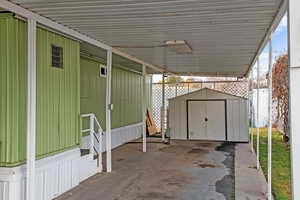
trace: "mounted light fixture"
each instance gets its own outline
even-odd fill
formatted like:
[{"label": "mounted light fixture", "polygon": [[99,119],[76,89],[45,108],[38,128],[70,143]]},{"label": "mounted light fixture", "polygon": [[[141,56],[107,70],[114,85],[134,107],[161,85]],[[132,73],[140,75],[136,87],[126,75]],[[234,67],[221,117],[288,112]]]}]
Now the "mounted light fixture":
[{"label": "mounted light fixture", "polygon": [[189,45],[185,40],[167,40],[169,41],[165,41],[165,46],[169,47],[171,49],[177,53],[180,54],[190,54],[192,53],[192,49]]}]

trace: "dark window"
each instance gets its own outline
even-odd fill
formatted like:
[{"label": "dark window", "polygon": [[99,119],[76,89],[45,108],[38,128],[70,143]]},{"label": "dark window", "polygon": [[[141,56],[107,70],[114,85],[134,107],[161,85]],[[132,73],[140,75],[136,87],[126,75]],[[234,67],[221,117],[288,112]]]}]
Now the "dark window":
[{"label": "dark window", "polygon": [[102,77],[106,77],[107,73],[107,70],[105,66],[100,65],[100,76]]},{"label": "dark window", "polygon": [[58,46],[52,45],[52,66],[58,68],[63,68],[63,48]]}]

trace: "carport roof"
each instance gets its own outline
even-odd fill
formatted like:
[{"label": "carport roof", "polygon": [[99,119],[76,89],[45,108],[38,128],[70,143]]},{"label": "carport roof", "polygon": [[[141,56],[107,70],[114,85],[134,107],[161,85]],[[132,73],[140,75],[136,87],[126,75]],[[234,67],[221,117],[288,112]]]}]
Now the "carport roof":
[{"label": "carport roof", "polygon": [[[68,0],[64,1],[58,0],[11,0],[15,3],[34,12],[107,44],[120,49],[138,58],[154,65],[163,67],[167,71],[183,75],[230,76],[244,76],[255,61],[257,55],[262,49],[266,42],[267,37],[278,23],[285,10],[285,0],[100,0]],[[192,49],[192,54],[178,54],[169,47],[162,47],[165,42],[170,40],[185,40]]]}]

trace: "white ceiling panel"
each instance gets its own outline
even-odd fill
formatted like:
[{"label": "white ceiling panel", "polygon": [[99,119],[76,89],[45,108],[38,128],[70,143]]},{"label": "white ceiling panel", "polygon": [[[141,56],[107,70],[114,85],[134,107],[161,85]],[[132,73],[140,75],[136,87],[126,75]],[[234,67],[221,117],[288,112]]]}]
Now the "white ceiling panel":
[{"label": "white ceiling panel", "polygon": [[[126,52],[149,63],[166,68],[169,71],[180,74],[195,75],[242,76],[246,74],[270,27],[282,4],[282,0],[64,0],[12,0],[23,7],[87,35]],[[166,40],[185,40],[192,49],[192,54],[179,54],[173,51],[168,47],[163,46]]]}]

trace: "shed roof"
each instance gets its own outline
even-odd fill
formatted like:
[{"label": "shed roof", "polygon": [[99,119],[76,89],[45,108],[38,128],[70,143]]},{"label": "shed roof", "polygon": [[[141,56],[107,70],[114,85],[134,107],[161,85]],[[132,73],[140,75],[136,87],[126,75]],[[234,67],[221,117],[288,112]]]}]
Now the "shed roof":
[{"label": "shed roof", "polygon": [[[265,42],[268,34],[272,31],[272,27],[278,24],[281,17],[284,13],[286,5],[286,0],[100,0],[68,0],[64,1],[58,0],[11,0],[23,7],[96,39],[102,41],[111,46],[119,48],[134,56],[154,65],[163,67],[168,71],[183,75],[230,76],[245,76]],[[179,54],[166,47],[162,47],[167,40],[185,40],[192,49],[192,54]]]},{"label": "shed roof", "polygon": [[247,99],[247,98],[236,95],[230,94],[231,93],[226,93],[221,91],[209,88],[203,88],[198,90],[185,94],[175,97],[168,99],[169,100],[174,100],[178,98],[180,98],[192,96],[198,93],[200,93],[206,90],[209,91],[216,93],[218,93],[224,95],[233,97],[243,99]]}]

